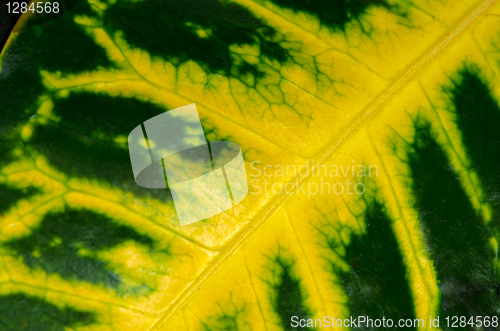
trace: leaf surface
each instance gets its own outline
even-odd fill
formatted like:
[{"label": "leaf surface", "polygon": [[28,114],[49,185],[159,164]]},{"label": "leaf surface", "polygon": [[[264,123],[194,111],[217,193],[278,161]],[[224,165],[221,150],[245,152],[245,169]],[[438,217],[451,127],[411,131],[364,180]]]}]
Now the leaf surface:
[{"label": "leaf surface", "polygon": [[[354,1],[229,1],[116,1],[80,0],[71,11],[49,22],[12,34],[0,58],[0,156],[0,325],[7,330],[291,330],[292,317],[323,320],[323,315],[343,319],[353,316],[399,319],[422,319],[425,323],[413,329],[430,329],[429,316],[440,316],[442,325],[446,316],[499,316],[500,310],[497,271],[499,211],[500,114],[499,101],[500,4],[495,1],[396,0]],[[236,141],[242,148],[251,192],[240,204],[212,218],[180,227],[170,191],[145,189],[134,183],[127,146],[127,134],[142,122],[163,112],[195,102],[208,141]],[[27,14],[22,24],[37,19]],[[327,328],[318,324],[301,329]]]}]

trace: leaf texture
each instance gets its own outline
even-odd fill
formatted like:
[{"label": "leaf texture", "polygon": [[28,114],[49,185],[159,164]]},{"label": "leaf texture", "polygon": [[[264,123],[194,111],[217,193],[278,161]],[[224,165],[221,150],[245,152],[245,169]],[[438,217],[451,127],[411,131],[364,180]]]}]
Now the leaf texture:
[{"label": "leaf texture", "polygon": [[[400,319],[422,319],[426,323],[413,329],[427,330],[429,316],[440,316],[442,330],[446,316],[500,316],[500,283],[497,276],[500,211],[499,192],[500,128],[500,5],[497,1],[399,0],[348,1],[254,0],[197,0],[181,1],[139,0],[80,0],[72,10],[51,21],[12,34],[1,54],[0,87],[0,329],[15,330],[292,330],[291,318],[322,319],[324,315],[342,319],[352,316]],[[134,183],[126,139],[133,128],[155,115],[195,102],[208,140],[236,141],[242,148],[251,192],[242,202],[226,212],[199,222],[180,227],[170,191],[143,189]],[[26,14],[21,24],[37,21],[36,14]],[[327,329],[324,324],[301,329]]]}]

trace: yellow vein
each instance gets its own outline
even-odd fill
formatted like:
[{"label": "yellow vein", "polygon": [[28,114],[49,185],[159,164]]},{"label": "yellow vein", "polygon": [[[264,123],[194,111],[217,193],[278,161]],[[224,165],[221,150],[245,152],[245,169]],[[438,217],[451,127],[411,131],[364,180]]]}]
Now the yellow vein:
[{"label": "yellow vein", "polygon": [[[497,0],[488,0],[481,5],[475,10],[455,28],[443,38],[420,59],[415,62],[407,71],[403,73],[387,91],[379,96],[345,131],[332,146],[324,154],[317,166],[325,163],[350,135],[358,129],[361,125],[364,122],[382,107],[396,92],[400,90],[420,71],[433,59],[453,42],[463,31],[469,27],[491,7]],[[288,191],[281,197],[277,199],[276,203],[267,210],[263,210],[260,214],[255,217],[255,221],[250,223],[241,231],[241,235],[237,237],[229,247],[214,259],[212,268],[208,268],[200,275],[196,281],[186,288],[165,312],[163,316],[152,326],[151,330],[159,330],[187,301],[195,291],[194,290],[205,283],[210,277],[216,273],[225,261],[235,253],[249,237],[255,233],[260,226],[276,212],[281,205],[289,199],[296,186],[306,181],[315,170],[316,165],[306,174]]]}]

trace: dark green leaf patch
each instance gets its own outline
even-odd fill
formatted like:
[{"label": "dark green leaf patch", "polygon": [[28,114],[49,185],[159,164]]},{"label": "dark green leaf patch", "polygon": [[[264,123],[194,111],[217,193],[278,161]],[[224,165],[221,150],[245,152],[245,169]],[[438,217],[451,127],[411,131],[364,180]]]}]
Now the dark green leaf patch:
[{"label": "dark green leaf patch", "polygon": [[7,211],[10,208],[16,203],[22,199],[26,199],[40,192],[36,187],[29,187],[21,189],[19,188],[14,188],[1,183],[0,184],[0,214]]},{"label": "dark green leaf patch", "polygon": [[[67,279],[89,282],[95,284],[103,284],[112,288],[117,288],[120,283],[119,275],[108,269],[106,263],[97,259],[93,254],[99,250],[106,250],[126,241],[131,240],[143,245],[151,246],[152,242],[150,238],[140,234],[131,228],[114,222],[106,216],[85,210],[68,209],[62,212],[47,214],[39,226],[27,236],[9,242],[4,245],[15,254],[21,256],[25,264],[33,269],[42,268],[49,274],[56,273]],[[87,253],[82,253],[83,249]]]},{"label": "dark green leaf patch", "polygon": [[29,117],[36,113],[38,105],[37,99],[44,93],[39,70],[59,71],[63,74],[75,74],[82,71],[88,71],[103,67],[113,67],[104,50],[73,21],[73,14],[79,14],[83,11],[89,12],[87,1],[81,1],[72,12],[44,25],[20,32],[15,37],[15,42],[11,43],[2,57],[2,64],[0,72],[0,110],[2,114],[2,120],[0,124],[0,138],[15,127],[27,121]]},{"label": "dark green leaf patch", "polygon": [[300,319],[311,319],[312,315],[309,309],[304,302],[304,295],[301,291],[300,282],[292,275],[292,266],[289,261],[278,258],[276,261],[276,270],[279,274],[279,282],[273,285],[274,289],[273,298],[274,296],[273,305],[280,318],[282,326],[284,330],[313,330],[313,328],[299,326],[295,328],[291,326],[291,317],[296,316]]},{"label": "dark green leaf patch", "polygon": [[[35,125],[34,133],[30,140],[29,146],[46,156],[53,165],[70,176],[93,178],[98,178],[124,190],[133,192],[136,196],[152,196],[163,201],[171,200],[170,191],[162,189],[153,190],[140,187],[135,182],[133,174],[126,140],[131,130],[148,119],[166,111],[166,109],[153,104],[139,101],[134,99],[87,93],[72,93],[69,97],[61,99],[55,99],[53,113],[61,119],[57,125],[51,122],[43,125]],[[114,140],[120,136],[126,141],[118,143]]]},{"label": "dark green leaf patch", "polygon": [[399,319],[415,319],[415,311],[402,256],[391,225],[391,221],[382,205],[375,201],[367,207],[364,217],[367,231],[360,235],[353,235],[349,244],[346,248],[345,260],[350,267],[350,272],[339,271],[340,282],[349,298],[348,304],[350,316],[367,316],[372,320],[385,318],[394,320],[394,328],[375,327],[375,325],[357,325],[359,330],[398,330],[397,323]]},{"label": "dark green leaf patch", "polygon": [[24,294],[13,294],[0,297],[0,329],[7,331],[61,331],[89,325],[93,322],[93,317],[91,313],[76,310],[69,308],[62,309],[57,307],[38,298],[28,296]]},{"label": "dark green leaf patch", "polygon": [[360,20],[361,15],[365,13],[370,7],[379,6],[377,7],[391,8],[386,0],[303,0],[270,0],[273,2],[282,7],[288,8],[297,11],[302,11],[317,16],[321,23],[334,29],[345,30],[346,24],[352,20]]},{"label": "dark green leaf patch", "polygon": [[147,51],[153,56],[159,56],[177,65],[192,60],[210,73],[229,75],[237,77],[250,73],[258,77],[263,73],[258,70],[257,65],[246,62],[237,63],[230,50],[230,45],[257,45],[260,49],[260,57],[281,62],[286,61],[286,50],[279,44],[284,39],[276,31],[257,18],[247,9],[237,4],[218,0],[190,0],[186,1],[164,0],[158,0],[134,2],[121,0],[116,3],[106,12],[105,21],[105,27],[112,36],[115,31],[122,31],[127,41],[134,47],[138,47]]},{"label": "dark green leaf patch", "polygon": [[[495,227],[499,232],[500,224],[500,109],[498,101],[494,99],[487,85],[481,80],[475,67],[471,66],[459,72],[459,78],[451,88],[445,90],[451,97],[456,113],[456,123],[461,132],[462,139],[472,163],[470,168],[478,174],[484,194],[484,202],[488,203],[494,210],[493,221]],[[500,232],[496,234],[500,240]]]},{"label": "dark green leaf patch", "polygon": [[493,266],[494,254],[488,242],[493,233],[473,208],[469,199],[461,185],[460,179],[455,170],[450,164],[445,154],[432,135],[428,124],[417,124],[415,140],[411,147],[412,151],[409,155],[409,164],[412,175],[412,186],[423,232],[436,269],[442,296],[441,319],[448,316],[493,316],[500,307],[500,297],[497,289],[499,284],[496,279]]}]

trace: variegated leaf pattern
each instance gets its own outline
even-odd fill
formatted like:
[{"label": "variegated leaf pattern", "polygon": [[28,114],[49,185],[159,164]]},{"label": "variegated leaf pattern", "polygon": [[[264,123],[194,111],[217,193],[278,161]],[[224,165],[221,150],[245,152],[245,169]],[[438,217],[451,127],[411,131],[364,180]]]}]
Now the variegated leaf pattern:
[{"label": "variegated leaf pattern", "polygon": [[[291,317],[316,320],[329,316],[341,319],[357,316],[398,319],[421,319],[426,323],[412,329],[429,330],[428,316],[439,317],[444,331],[446,316],[498,316],[500,312],[500,285],[498,273],[500,128],[500,5],[497,1],[399,0],[336,1],[269,0],[80,0],[72,10],[46,23],[28,12],[21,23],[31,27],[11,35],[0,57],[0,330],[255,330],[328,329],[324,324],[292,328]],[[231,210],[202,221],[180,227],[169,190],[145,190],[134,183],[126,139],[132,128],[157,114],[195,102],[208,140],[234,141],[242,147],[250,188],[248,196]]]}]

